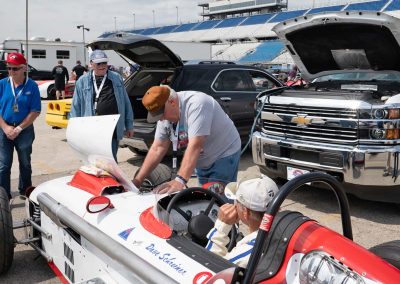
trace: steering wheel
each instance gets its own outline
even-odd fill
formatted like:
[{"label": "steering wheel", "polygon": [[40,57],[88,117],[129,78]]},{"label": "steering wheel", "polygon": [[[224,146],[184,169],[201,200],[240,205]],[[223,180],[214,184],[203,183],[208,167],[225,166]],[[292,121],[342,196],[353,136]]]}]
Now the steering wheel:
[{"label": "steering wheel", "polygon": [[[188,231],[192,237],[193,241],[205,247],[208,241],[207,236],[208,232],[214,227],[214,222],[209,216],[209,215],[214,204],[218,205],[219,207],[226,203],[219,195],[209,190],[199,187],[195,187],[191,188],[185,189],[175,195],[170,201],[166,210],[169,215],[173,209],[179,214],[186,220],[188,221]],[[200,212],[201,213],[195,216],[191,216],[179,207],[178,202],[189,196],[195,194],[202,195],[206,198],[203,199],[211,199],[205,210]],[[230,240],[227,246],[229,252],[236,244],[237,232],[236,227],[237,226],[233,225],[230,234]]]}]

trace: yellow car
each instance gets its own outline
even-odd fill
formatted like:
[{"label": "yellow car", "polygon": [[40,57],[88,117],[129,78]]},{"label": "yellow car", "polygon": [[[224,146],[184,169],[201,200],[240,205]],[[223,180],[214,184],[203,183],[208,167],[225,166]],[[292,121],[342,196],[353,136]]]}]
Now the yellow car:
[{"label": "yellow car", "polygon": [[65,128],[67,127],[69,115],[71,108],[72,99],[65,99],[63,100],[53,100],[48,102],[45,120],[48,125],[58,127]]}]

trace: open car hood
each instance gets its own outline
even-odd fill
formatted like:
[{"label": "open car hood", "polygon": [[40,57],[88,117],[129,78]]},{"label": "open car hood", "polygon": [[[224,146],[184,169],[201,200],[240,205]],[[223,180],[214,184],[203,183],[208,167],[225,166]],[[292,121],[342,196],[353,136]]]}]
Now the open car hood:
[{"label": "open car hood", "polygon": [[400,71],[400,56],[399,35],[400,20],[385,14],[374,12],[341,12],[298,17],[278,24],[272,29],[284,43],[302,73],[302,77],[306,79],[313,79],[320,76],[338,73],[360,71]]},{"label": "open car hood", "polygon": [[106,38],[99,38],[89,44],[92,49],[113,50],[123,56],[144,67],[152,67],[159,68],[163,67],[168,68],[173,68],[184,65],[183,64],[179,57],[172,52],[172,51],[159,41],[145,36],[137,35],[131,35],[129,36]]}]

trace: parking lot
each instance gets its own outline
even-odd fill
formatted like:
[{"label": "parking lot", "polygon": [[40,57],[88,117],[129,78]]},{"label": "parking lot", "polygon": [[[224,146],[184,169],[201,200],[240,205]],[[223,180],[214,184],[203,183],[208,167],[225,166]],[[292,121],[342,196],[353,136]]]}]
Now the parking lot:
[{"label": "parking lot", "polygon": [[[65,139],[65,129],[53,129],[45,124],[45,113],[47,102],[42,101],[42,114],[35,123],[36,137],[32,156],[33,176],[33,183],[36,185],[59,176],[70,175],[81,165],[79,157],[69,147]],[[368,248],[383,242],[400,239],[400,207],[390,204],[367,201],[350,196],[349,198],[353,227],[354,240],[361,245]],[[296,191],[286,200],[282,209],[298,211],[341,233],[341,224],[339,212],[335,197],[329,190],[307,187]],[[54,274],[48,267],[44,259],[30,247],[20,245],[15,248],[14,262],[8,274],[0,278],[0,283],[60,283]],[[134,173],[141,164],[143,157],[135,155],[126,148],[119,149],[118,158],[122,169],[128,176],[133,177]],[[258,175],[258,169],[252,162],[251,152],[247,151],[241,158],[239,178]],[[13,219],[18,220],[24,217],[24,208],[22,202],[18,200],[12,205]],[[13,195],[17,193],[18,163],[15,155],[12,176]],[[22,230],[17,232],[17,237],[20,238],[24,235]],[[192,183],[197,182],[193,179]]]}]

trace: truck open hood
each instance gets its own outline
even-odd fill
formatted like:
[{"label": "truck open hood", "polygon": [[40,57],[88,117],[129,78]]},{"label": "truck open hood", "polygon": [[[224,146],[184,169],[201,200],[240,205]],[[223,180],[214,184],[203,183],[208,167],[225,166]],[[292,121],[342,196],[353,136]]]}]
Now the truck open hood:
[{"label": "truck open hood", "polygon": [[144,67],[152,67],[159,68],[163,67],[168,68],[175,68],[183,65],[183,64],[179,57],[172,52],[172,51],[159,41],[145,36],[137,35],[130,36],[126,36],[110,38],[99,38],[89,44],[92,49],[113,50],[123,56]]},{"label": "truck open hood", "polygon": [[336,13],[309,15],[296,18],[277,24],[273,29],[286,46],[305,79],[311,79],[325,75],[337,73],[360,71],[400,71],[400,56],[399,35],[400,20],[385,14],[374,12],[351,12],[347,11]]}]

